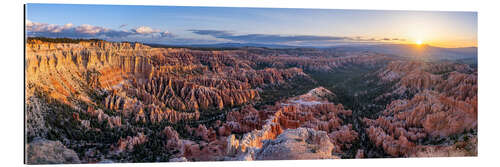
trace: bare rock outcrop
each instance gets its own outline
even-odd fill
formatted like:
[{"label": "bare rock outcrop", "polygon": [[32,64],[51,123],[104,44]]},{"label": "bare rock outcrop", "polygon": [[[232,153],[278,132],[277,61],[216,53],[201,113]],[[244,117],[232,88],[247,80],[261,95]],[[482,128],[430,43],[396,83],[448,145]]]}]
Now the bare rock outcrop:
[{"label": "bare rock outcrop", "polygon": [[451,145],[442,146],[440,145],[420,146],[416,147],[414,151],[409,154],[409,157],[458,157],[473,156],[477,156],[477,136],[466,141],[460,141],[455,143]]},{"label": "bare rock outcrop", "polygon": [[273,140],[266,140],[262,147],[259,151],[255,153],[255,160],[286,160],[295,159],[293,160],[302,159],[338,159],[339,157],[332,155],[332,150],[334,149],[334,145],[330,143],[330,139],[325,131],[318,131],[308,128],[298,128],[296,129],[290,129],[286,130],[275,139]]},{"label": "bare rock outcrop", "polygon": [[70,164],[81,163],[79,158],[75,151],[72,150],[65,147],[61,142],[42,139],[37,139],[26,145],[26,160],[28,164]]},{"label": "bare rock outcrop", "polygon": [[185,157],[181,157],[179,158],[173,158],[168,161],[170,162],[188,162],[188,161]]}]

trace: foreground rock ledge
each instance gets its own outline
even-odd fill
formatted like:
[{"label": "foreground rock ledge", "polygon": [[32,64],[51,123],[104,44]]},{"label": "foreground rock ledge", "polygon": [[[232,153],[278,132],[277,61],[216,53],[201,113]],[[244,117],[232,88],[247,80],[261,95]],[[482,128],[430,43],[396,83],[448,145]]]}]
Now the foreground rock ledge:
[{"label": "foreground rock ledge", "polygon": [[26,145],[26,152],[27,164],[70,164],[81,163],[75,151],[67,148],[59,141],[54,141],[43,139],[38,139]]},{"label": "foreground rock ledge", "polygon": [[255,160],[289,160],[296,159],[294,160],[305,159],[340,159],[339,157],[332,155],[332,150],[334,149],[334,145],[331,143],[329,138],[326,132],[322,131],[317,131],[313,129],[307,128],[300,128],[296,129],[290,129],[286,130],[281,134],[274,140],[268,140],[264,141],[262,148],[255,154]]}]

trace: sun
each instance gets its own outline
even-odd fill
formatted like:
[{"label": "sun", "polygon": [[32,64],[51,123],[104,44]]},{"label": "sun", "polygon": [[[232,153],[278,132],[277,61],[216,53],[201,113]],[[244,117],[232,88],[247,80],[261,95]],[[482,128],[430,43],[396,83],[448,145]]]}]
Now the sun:
[{"label": "sun", "polygon": [[416,42],[414,42],[418,45],[421,45],[422,44],[422,40],[416,40]]}]

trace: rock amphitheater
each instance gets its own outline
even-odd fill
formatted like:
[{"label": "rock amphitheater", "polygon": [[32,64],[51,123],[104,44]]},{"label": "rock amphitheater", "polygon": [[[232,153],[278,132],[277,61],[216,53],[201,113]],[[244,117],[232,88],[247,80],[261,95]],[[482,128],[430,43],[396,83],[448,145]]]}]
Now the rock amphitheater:
[{"label": "rock amphitheater", "polygon": [[[185,161],[262,160],[321,159],[394,157],[465,156],[477,156],[477,70],[463,64],[415,61],[367,52],[336,54],[322,51],[292,50],[298,54],[278,53],[256,48],[216,51],[181,48],[157,48],[138,43],[95,41],[84,41],[76,43],[55,43],[31,40],[26,45],[25,65],[26,137],[27,162],[31,164],[48,163],[150,162]],[[354,66],[365,66],[375,69],[367,74],[374,77],[376,85],[389,84],[388,91],[381,93],[372,101],[383,101],[383,109],[373,116],[362,116],[349,105],[342,104],[343,95],[328,89],[310,74],[317,73],[327,73],[339,69],[348,69]],[[272,96],[279,100],[269,100],[270,92],[278,91],[282,94]],[[300,94],[290,94],[291,90],[300,90]],[[46,150],[63,150],[42,154]]]}]

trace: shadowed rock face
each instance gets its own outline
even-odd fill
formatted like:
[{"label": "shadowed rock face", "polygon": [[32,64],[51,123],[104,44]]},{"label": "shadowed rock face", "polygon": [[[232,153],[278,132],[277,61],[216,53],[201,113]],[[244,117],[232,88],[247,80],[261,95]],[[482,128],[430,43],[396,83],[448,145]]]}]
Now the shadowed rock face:
[{"label": "shadowed rock face", "polygon": [[[51,43],[34,40],[26,44],[26,85],[27,155],[28,163],[67,163],[197,161],[230,160],[309,159],[365,158],[389,156],[398,157],[443,156],[477,156],[477,137],[474,133],[477,129],[477,70],[461,64],[403,60],[380,54],[365,52],[332,53],[327,50],[301,49],[279,50],[258,48],[218,51],[203,51],[186,49],[155,48],[137,43],[91,42],[69,43]],[[348,70],[358,66],[381,69],[374,72],[374,83],[391,85],[390,90],[374,97],[373,104],[386,100],[373,115],[367,116],[350,104],[358,102],[346,97],[345,93],[313,79],[309,74],[317,73],[334,74],[336,69]],[[370,82],[362,77],[359,82]],[[346,81],[352,79],[346,74]]]}]

